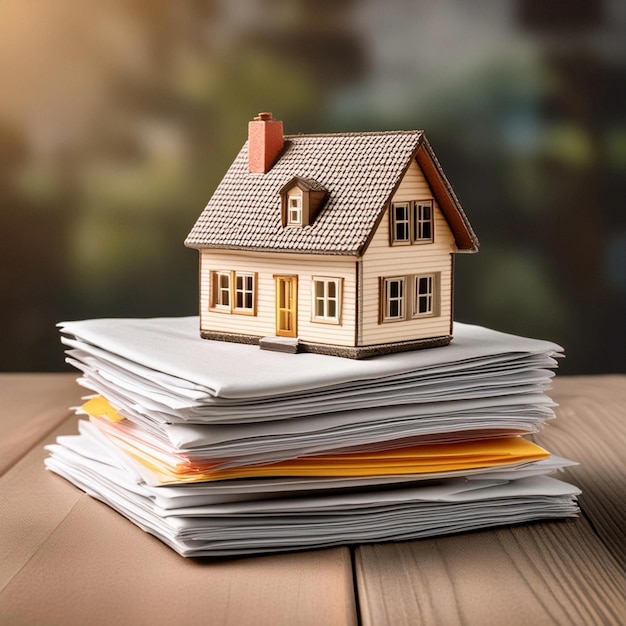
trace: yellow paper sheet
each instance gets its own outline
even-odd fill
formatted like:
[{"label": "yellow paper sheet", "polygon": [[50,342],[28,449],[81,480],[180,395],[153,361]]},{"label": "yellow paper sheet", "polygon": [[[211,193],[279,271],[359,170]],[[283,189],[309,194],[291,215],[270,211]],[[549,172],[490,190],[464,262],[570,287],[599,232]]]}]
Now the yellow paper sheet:
[{"label": "yellow paper sheet", "polygon": [[124,417],[120,415],[108,401],[107,399],[102,396],[97,396],[90,399],[81,407],[89,416],[105,418],[112,422],[119,422],[125,419]]},{"label": "yellow paper sheet", "polygon": [[[120,448],[155,474],[163,484],[197,482],[226,479],[288,476],[311,477],[366,477],[370,476],[418,474],[467,470],[495,467],[533,461],[548,457],[549,453],[535,444],[518,436],[469,441],[464,443],[419,445],[388,450],[347,454],[330,454],[305,457],[268,464],[229,468],[220,468],[222,460],[197,462],[180,454],[173,454],[137,440],[123,430],[121,419],[103,397],[103,403],[96,403],[91,400],[83,407],[87,412],[98,416],[92,421]],[[111,420],[108,424],[101,419],[102,414]]]}]

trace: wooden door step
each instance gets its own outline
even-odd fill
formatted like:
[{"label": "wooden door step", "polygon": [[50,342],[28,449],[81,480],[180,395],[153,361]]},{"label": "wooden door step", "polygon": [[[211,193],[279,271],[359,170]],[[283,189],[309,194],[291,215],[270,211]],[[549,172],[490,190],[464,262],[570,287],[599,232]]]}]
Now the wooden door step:
[{"label": "wooden door step", "polygon": [[267,336],[269,337],[264,337],[259,340],[259,345],[261,349],[274,351],[294,354],[298,352],[299,342],[298,338],[283,337],[275,336]]}]

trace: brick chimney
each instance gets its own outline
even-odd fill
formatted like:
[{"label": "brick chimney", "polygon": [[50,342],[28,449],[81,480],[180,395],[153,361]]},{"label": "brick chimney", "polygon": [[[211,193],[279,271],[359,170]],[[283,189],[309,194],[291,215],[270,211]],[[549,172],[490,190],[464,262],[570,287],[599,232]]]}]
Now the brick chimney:
[{"label": "brick chimney", "polygon": [[272,166],[283,149],[283,125],[282,121],[274,120],[271,112],[262,112],[248,123],[248,137],[249,171],[252,173],[266,173]]}]

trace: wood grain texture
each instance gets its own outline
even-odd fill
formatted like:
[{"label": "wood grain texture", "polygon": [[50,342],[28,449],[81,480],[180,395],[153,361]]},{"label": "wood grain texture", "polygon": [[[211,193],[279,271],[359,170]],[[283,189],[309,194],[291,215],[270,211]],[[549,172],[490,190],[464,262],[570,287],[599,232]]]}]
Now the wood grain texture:
[{"label": "wood grain texture", "polygon": [[507,528],[416,542],[361,546],[357,552],[356,565],[363,624],[423,624],[499,626],[534,625],[589,625],[622,624],[626,611],[624,572],[606,551],[585,519],[577,521],[535,524],[517,528]]},{"label": "wood grain texture", "polygon": [[552,451],[580,461],[581,465],[563,475],[586,491],[580,501],[583,513],[578,520],[534,524],[416,542],[362,546],[356,552],[357,579],[363,624],[404,624],[553,625],[626,624],[626,575],[624,566],[625,490],[623,451],[625,447],[626,376],[557,379],[551,394],[559,404],[558,417],[536,439]]},{"label": "wood grain texture", "polygon": [[25,624],[202,624],[263,625],[326,624],[347,625],[356,624],[350,557],[347,548],[216,562],[185,560],[156,539],[148,535],[104,505],[82,495],[78,504],[0,594],[0,623]]},{"label": "wood grain texture", "polygon": [[11,467],[0,479],[0,593],[11,580],[28,562],[40,548],[77,503],[83,494],[64,481],[58,480],[44,469],[44,459],[48,453],[43,449],[44,442],[51,441],[60,434],[76,434],[76,418],[72,417],[43,439],[36,442],[32,450]]},{"label": "wood grain texture", "polygon": [[556,377],[553,391],[547,392],[560,406],[556,408],[557,419],[551,421],[535,439],[538,443],[554,453],[578,461],[581,465],[564,471],[564,479],[579,486],[583,492],[579,499],[581,509],[605,544],[620,563],[626,564],[626,375],[616,376]]},{"label": "wood grain texture", "polygon": [[0,476],[19,460],[34,445],[70,415],[70,406],[78,403],[83,390],[76,384],[76,374],[1,374],[0,379]]},{"label": "wood grain texture", "polygon": [[[329,624],[346,625],[357,624],[350,552],[345,548],[215,562],[185,559],[105,505],[94,500],[59,477],[45,471],[43,445],[54,440],[58,434],[76,434],[76,417],[72,416],[36,445],[0,478],[0,624],[64,624],[207,624],[258,625]],[[22,382],[52,411],[67,412],[68,394],[58,394],[39,377],[26,376]],[[5,386],[5,399],[19,414],[23,386]],[[56,384],[63,387],[64,381],[57,377]]]}]

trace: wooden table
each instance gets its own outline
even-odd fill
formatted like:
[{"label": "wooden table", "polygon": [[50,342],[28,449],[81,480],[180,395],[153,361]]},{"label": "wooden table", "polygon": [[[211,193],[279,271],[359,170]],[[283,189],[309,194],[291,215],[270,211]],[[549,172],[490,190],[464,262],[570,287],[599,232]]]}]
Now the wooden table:
[{"label": "wooden table", "polygon": [[215,562],[186,560],[103,505],[43,468],[44,446],[58,435],[76,433],[76,419],[68,408],[78,402],[80,393],[72,374],[0,375],[0,624],[252,624],[256,625],[411,624],[536,626],[545,624],[580,625],[626,624],[626,376],[557,378],[551,396],[559,403],[558,418],[550,423],[536,440],[555,453],[578,460],[581,465],[565,472],[564,478],[582,487],[581,516],[577,520],[550,522],[405,543],[369,545]]}]

